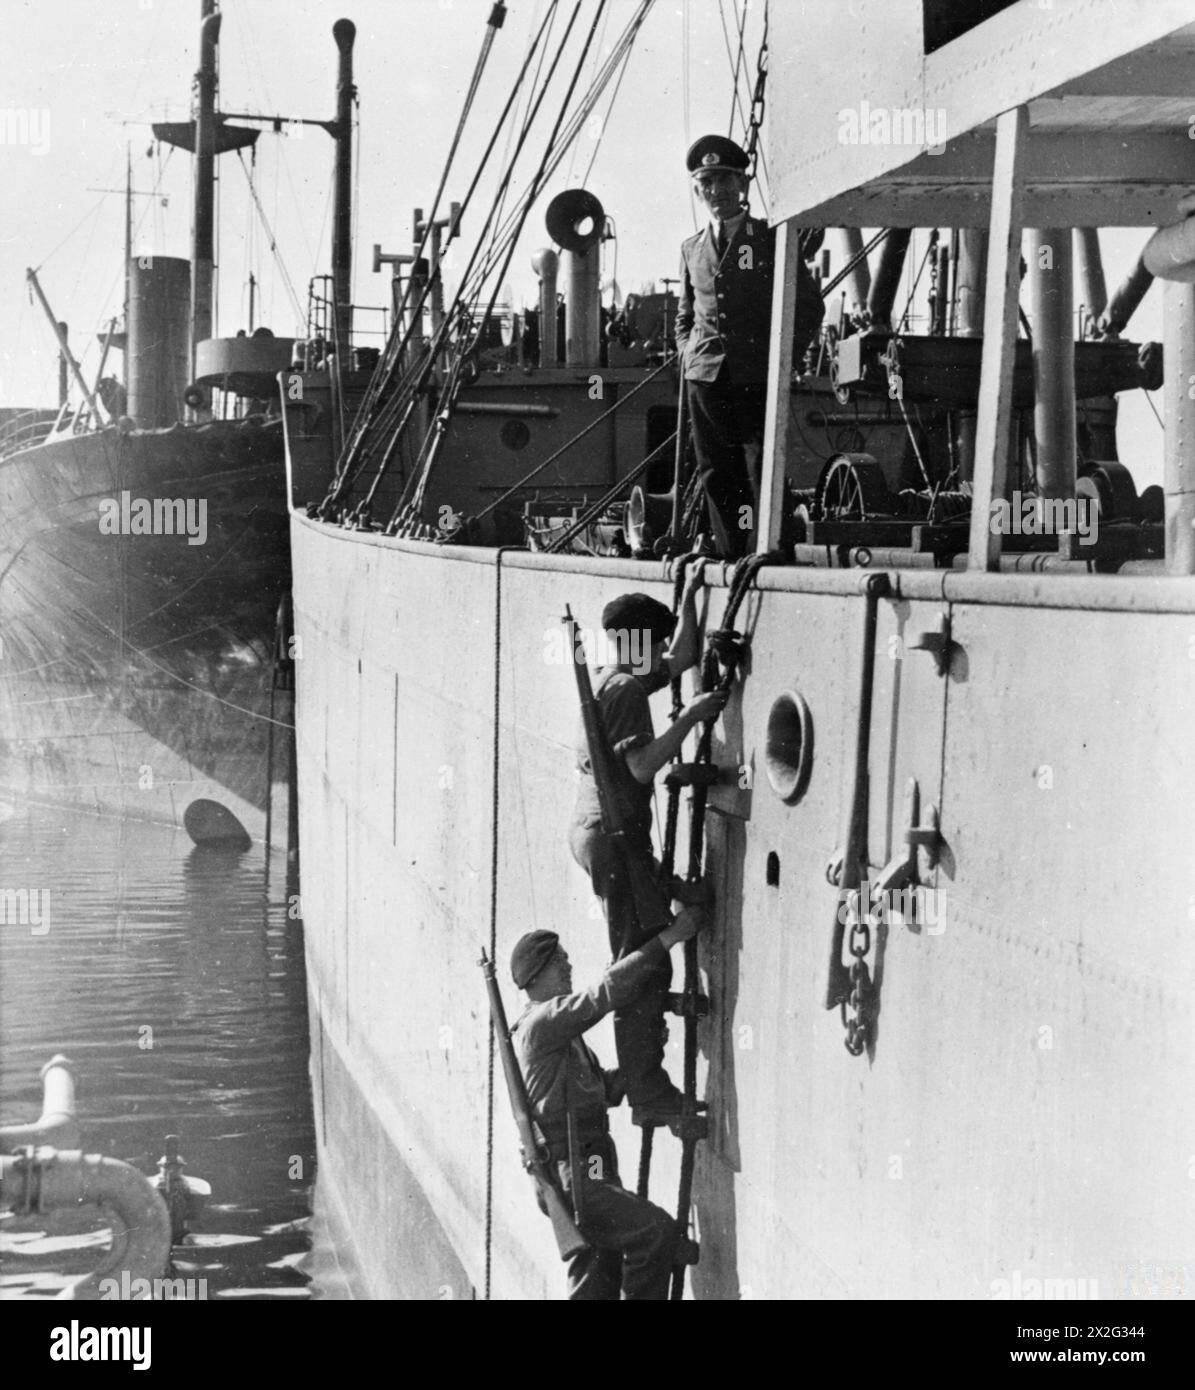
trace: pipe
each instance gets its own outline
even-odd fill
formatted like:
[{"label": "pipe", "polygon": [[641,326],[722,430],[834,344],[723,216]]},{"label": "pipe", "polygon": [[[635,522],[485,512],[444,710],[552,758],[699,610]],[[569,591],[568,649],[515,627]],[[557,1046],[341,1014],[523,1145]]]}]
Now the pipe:
[{"label": "pipe", "polygon": [[971,338],[982,337],[986,287],[987,231],[982,229],[967,227],[959,229],[959,253],[955,274],[956,296],[956,333],[958,337]]},{"label": "pipe", "polygon": [[74,1079],[69,1058],[57,1053],[41,1068],[40,1077],[43,1082],[43,1102],[40,1118],[33,1123],[0,1126],[0,1145],[11,1148],[26,1144],[53,1144],[58,1147],[75,1148],[81,1141],[77,1122]]},{"label": "pipe", "polygon": [[352,154],[352,103],[357,92],[353,83],[353,48],[357,28],[349,19],[336,20],[332,31],[339,53],[335,131],[334,211],[332,241],[332,270],[335,307],[334,342],[338,358],[347,353],[350,345],[352,314],[352,194],[351,174]]},{"label": "pipe", "polygon": [[596,244],[585,250],[565,250],[563,254],[566,284],[566,365],[573,367],[598,367],[600,363],[600,247]]},{"label": "pipe", "polygon": [[891,228],[881,246],[879,265],[868,296],[867,309],[872,328],[890,328],[892,310],[911,237],[911,228]]},{"label": "pipe", "polygon": [[65,333],[66,325],[56,320],[34,270],[27,268],[26,275],[27,281],[33,289],[49,321],[58,343],[60,354],[60,363],[64,359],[92,413],[92,418],[100,424],[105,423],[105,415],[87,383],[83,377],[78,363],[70,352]]},{"label": "pipe", "polygon": [[[866,257],[861,257],[847,274],[844,283],[848,312],[857,315],[867,307],[871,283],[871,273]],[[836,230],[843,265],[848,265],[863,249],[862,229],[856,227],[843,227]]]},{"label": "pipe", "polygon": [[[954,318],[956,335],[962,338],[980,338],[983,334],[988,233],[984,229],[967,227],[958,229],[958,254],[954,269]],[[977,421],[976,410],[970,409],[954,412],[955,448],[960,480],[969,481],[973,477]]]},{"label": "pipe", "polygon": [[532,256],[532,269],[539,278],[540,367],[554,367],[557,363],[558,352],[557,331],[557,287],[558,257],[555,251],[550,248],[543,248]]},{"label": "pipe", "polygon": [[[58,403],[60,408],[67,403],[69,396],[69,351],[60,348],[58,363]],[[58,326],[61,336],[61,341],[64,345],[69,343],[69,327],[65,321],[59,321]]]},{"label": "pipe", "polygon": [[196,345],[212,336],[214,256],[214,164],[216,145],[215,109],[217,82],[217,52],[222,15],[213,12],[213,0],[202,0],[200,63],[195,79],[195,145],[191,282],[191,376],[195,374]]},{"label": "pipe", "polygon": [[1033,331],[1033,360],[1035,395],[1034,424],[1037,447],[1035,465],[1038,494],[1043,499],[1069,499],[1075,496],[1076,466],[1076,412],[1074,386],[1073,262],[1071,230],[1066,228],[1030,229],[1028,238],[1027,269],[1029,315]]},{"label": "pipe", "polygon": [[1164,356],[1167,368],[1163,385],[1164,450],[1163,469],[1165,555],[1167,572],[1172,576],[1195,574],[1195,405],[1187,384],[1195,379],[1195,284],[1165,279],[1162,284]]},{"label": "pipe", "polygon": [[936,252],[937,271],[936,292],[930,300],[931,318],[930,333],[935,336],[943,336],[946,332],[949,302],[949,288],[951,268],[951,251],[949,246],[940,246]]},{"label": "pipe", "polygon": [[1073,231],[1074,252],[1076,260],[1082,303],[1092,324],[1097,324],[1107,305],[1107,292],[1098,232],[1096,227],[1075,227]]},{"label": "pipe", "polygon": [[48,1213],[60,1208],[98,1207],[112,1223],[112,1246],[99,1267],[70,1286],[60,1297],[76,1300],[110,1298],[114,1288],[131,1287],[136,1279],[151,1281],[163,1277],[171,1252],[170,1216],[163,1198],[140,1172],[121,1161],[72,1149],[30,1148],[17,1155],[0,1155],[0,1209],[26,1215]]},{"label": "pipe", "polygon": [[1101,329],[1106,337],[1120,337],[1154,279],[1153,273],[1146,267],[1143,252],[1125,279],[1112,295],[1101,323]]},{"label": "pipe", "polygon": [[1195,219],[1188,217],[1185,221],[1157,230],[1145,245],[1142,255],[1144,267],[1156,278],[1186,282],[1195,282]]}]

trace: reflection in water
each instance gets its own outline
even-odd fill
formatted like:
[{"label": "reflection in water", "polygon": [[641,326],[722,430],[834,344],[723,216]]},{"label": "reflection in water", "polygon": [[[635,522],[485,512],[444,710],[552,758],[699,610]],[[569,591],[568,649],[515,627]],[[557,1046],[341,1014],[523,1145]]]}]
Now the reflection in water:
[{"label": "reflection in water", "polygon": [[[122,1159],[152,1175],[168,1132],[177,1134],[188,1171],[212,1184],[212,1196],[186,1243],[174,1251],[177,1275],[206,1283],[207,1298],[308,1297],[313,1291],[303,1267],[310,1244],[310,1197],[314,1166],[302,928],[289,914],[284,865],[277,854],[267,889],[260,846],[246,853],[194,848],[185,835],[154,826],[37,809],[0,821],[0,949],[0,1116],[6,1124],[35,1118],[41,1107],[40,1065],[62,1050],[74,1062],[84,1150]],[[0,1218],[0,1297],[44,1297],[96,1264],[95,1231],[63,1232],[56,1220]],[[40,922],[15,920],[20,888],[43,909]]]}]

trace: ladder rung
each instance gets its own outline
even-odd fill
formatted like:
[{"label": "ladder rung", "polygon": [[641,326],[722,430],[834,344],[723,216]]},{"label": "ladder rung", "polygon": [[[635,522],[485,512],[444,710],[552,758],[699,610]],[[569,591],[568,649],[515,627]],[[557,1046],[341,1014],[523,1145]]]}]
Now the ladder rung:
[{"label": "ladder rung", "polygon": [[691,1009],[684,993],[671,992],[667,997],[667,1011],[679,1017],[686,1017],[703,1018],[708,1016],[710,1009],[710,1002],[707,995],[699,994],[693,997]]},{"label": "ladder rung", "polygon": [[722,770],[714,763],[673,763],[669,767],[665,780],[667,786],[714,786],[720,779]]}]

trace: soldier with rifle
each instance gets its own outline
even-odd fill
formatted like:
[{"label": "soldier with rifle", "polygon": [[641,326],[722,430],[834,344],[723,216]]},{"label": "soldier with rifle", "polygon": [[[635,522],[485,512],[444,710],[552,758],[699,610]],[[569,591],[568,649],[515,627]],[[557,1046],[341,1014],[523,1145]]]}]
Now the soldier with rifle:
[{"label": "soldier with rifle", "polygon": [[[601,619],[607,642],[618,658],[601,672],[591,693],[582,657],[576,656],[583,720],[577,743],[578,798],[568,837],[573,856],[586,871],[605,912],[612,956],[616,959],[638,949],[649,936],[670,921],[671,885],[660,884],[651,845],[653,779],[675,757],[690,729],[719,715],[729,696],[721,691],[701,695],[684,708],[665,734],[655,737],[648,696],[697,662],[699,654],[695,593],[703,578],[700,561],[687,574],[678,618],[666,606],[642,592],[622,595],[606,605]],[[663,1016],[672,975],[668,952],[656,958],[648,980],[633,998],[615,1006],[614,1029],[620,1075],[637,1124],[669,1123],[679,1117],[683,1097],[664,1070],[663,1057],[667,1031]]]},{"label": "soldier with rifle", "polygon": [[[604,1071],[582,1036],[612,1009],[624,1008],[657,976],[673,945],[691,939],[705,922],[701,907],[682,908],[673,923],[640,947],[611,964],[598,985],[574,993],[569,958],[554,932],[539,929],[521,937],[511,956],[513,982],[528,994],[528,1005],[511,1030],[529,1109],[543,1139],[544,1156],[556,1167],[548,1193],[540,1182],[540,1203],[552,1218],[567,1270],[570,1301],[618,1300],[621,1293],[629,1301],[666,1300],[673,1266],[694,1259],[694,1248],[667,1212],[624,1188],[619,1181],[617,1155],[610,1135],[606,1108],[620,1098],[615,1073]],[[570,1228],[557,1211],[561,1194],[572,1206],[576,1227]]]}]

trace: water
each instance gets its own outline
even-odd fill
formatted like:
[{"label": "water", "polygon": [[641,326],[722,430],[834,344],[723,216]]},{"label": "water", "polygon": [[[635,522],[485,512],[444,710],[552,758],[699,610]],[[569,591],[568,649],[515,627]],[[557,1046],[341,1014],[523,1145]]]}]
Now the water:
[{"label": "water", "polygon": [[[7,1124],[34,1120],[41,1111],[40,1066],[60,1050],[74,1062],[83,1150],[124,1160],[152,1176],[167,1133],[177,1134],[188,1172],[211,1183],[211,1200],[175,1253],[175,1276],[193,1280],[191,1295],[213,1299],[293,1299],[336,1295],[312,1280],[312,1189],[315,1165],[301,923],[290,917],[283,861],[275,855],[268,890],[260,846],[243,855],[197,850],[183,831],[36,808],[0,823],[0,890],[29,889],[30,920],[0,923],[0,1118]],[[24,1218],[0,1217],[0,1298],[52,1297],[72,1277],[95,1267],[106,1240],[93,1229],[80,1231],[78,1218]]]}]

